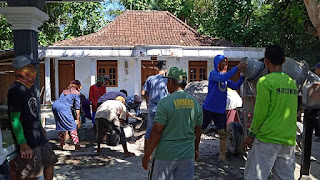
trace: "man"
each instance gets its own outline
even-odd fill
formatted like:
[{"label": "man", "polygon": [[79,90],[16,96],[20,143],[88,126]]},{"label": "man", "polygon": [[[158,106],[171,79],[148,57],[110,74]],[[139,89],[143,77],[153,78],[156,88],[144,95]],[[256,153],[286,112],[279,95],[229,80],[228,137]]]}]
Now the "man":
[{"label": "man", "polygon": [[95,115],[97,110],[97,106],[98,100],[102,95],[106,93],[106,90],[105,83],[108,82],[103,75],[100,75],[97,77],[96,84],[92,85],[89,90],[89,100],[91,101],[92,105],[92,123],[95,124]]},{"label": "man", "polygon": [[116,145],[120,139],[124,152],[124,157],[128,157],[135,156],[135,154],[128,151],[127,146],[126,138],[123,129],[124,124],[125,126],[126,114],[125,100],[121,95],[114,100],[108,100],[103,103],[99,106],[96,114],[96,118],[97,136],[98,149],[97,150],[98,153],[101,153],[100,143],[101,144],[105,129],[107,129],[109,133],[109,135],[107,135],[107,144],[112,143],[112,145]]},{"label": "man", "polygon": [[295,161],[295,153],[296,129],[298,98],[297,99],[298,90],[295,81],[286,74],[282,72],[282,65],[285,61],[285,56],[283,48],[277,45],[273,45],[266,48],[264,62],[270,73],[260,78],[257,83],[257,93],[254,111],[253,121],[249,129],[249,133],[244,142],[244,146],[252,147],[248,155],[245,167],[244,178],[249,180],[254,179],[268,179],[268,176],[271,170],[273,171],[274,179],[294,179]]},{"label": "man", "polygon": [[37,92],[34,86],[34,80],[35,80],[37,71],[33,64],[34,63],[38,63],[26,55],[18,56],[12,60],[12,64],[15,69],[16,80],[10,87],[8,94],[8,107],[9,119],[11,120],[13,136],[18,146],[18,150],[19,154],[16,160],[16,164],[18,170],[17,174],[22,176],[20,178],[35,178],[44,174],[45,179],[53,179],[54,164],[57,162],[57,158],[52,149],[45,136],[45,130],[42,128],[39,116],[37,113],[37,108],[39,105],[37,99]]},{"label": "man", "polygon": [[126,90],[123,89],[119,91],[123,93],[126,95],[126,107],[128,112],[130,112],[132,108],[135,112],[136,116],[140,116],[141,115],[140,110],[141,105],[142,101],[141,97],[137,95],[132,95],[128,96]]},{"label": "man", "polygon": [[201,132],[202,118],[202,108],[196,99],[183,90],[187,83],[186,72],[182,69],[176,67],[172,67],[169,72],[168,77],[168,85],[167,83],[168,91],[172,94],[159,101],[150,138],[145,150],[144,156],[142,160],[142,165],[144,169],[148,170],[148,163],[151,159],[151,155],[155,148],[154,160],[151,172],[151,179],[180,179],[189,180],[193,179],[194,171],[194,160],[198,160],[199,156],[199,145]]},{"label": "man", "polygon": [[158,73],[159,74],[148,77],[148,78],[142,88],[142,93],[141,91],[142,98],[143,96],[148,103],[149,101],[148,108],[148,113],[147,128],[145,136],[145,147],[148,142],[149,137],[150,139],[150,133],[153,126],[153,122],[155,115],[155,114],[159,100],[167,96],[168,92],[166,84],[167,84],[167,79],[163,78],[167,71],[166,68],[165,63],[164,61],[160,61],[157,63]]},{"label": "man", "polygon": [[202,107],[203,109],[203,116],[204,116],[202,128],[203,130],[206,129],[209,124],[213,121],[219,135],[220,144],[220,148],[219,161],[226,163],[227,140],[226,123],[226,113],[225,115],[227,96],[227,87],[236,90],[240,87],[244,80],[244,76],[241,76],[239,80],[235,83],[229,79],[239,70],[243,70],[247,67],[245,62],[240,62],[237,66],[233,67],[230,71],[227,72],[228,63],[227,58],[223,55],[217,55],[214,59],[214,70],[210,72],[208,88],[208,93],[204,103]]}]

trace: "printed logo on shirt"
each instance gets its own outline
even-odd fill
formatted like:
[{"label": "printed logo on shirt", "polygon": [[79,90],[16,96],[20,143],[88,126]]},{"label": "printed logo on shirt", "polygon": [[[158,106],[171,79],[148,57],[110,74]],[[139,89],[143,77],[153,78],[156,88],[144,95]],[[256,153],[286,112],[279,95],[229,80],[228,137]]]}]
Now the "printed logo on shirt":
[{"label": "printed logo on shirt", "polygon": [[194,101],[191,99],[176,99],[175,101],[174,99],[175,109],[186,108],[194,108]]},{"label": "printed logo on shirt", "polygon": [[36,98],[32,97],[34,98],[30,98],[28,101],[28,104],[30,112],[34,117],[37,117],[37,103],[35,102],[37,102]]},{"label": "printed logo on shirt", "polygon": [[277,89],[277,94],[290,94],[297,95],[298,94],[298,90],[294,89],[286,88],[277,88],[276,91]]}]

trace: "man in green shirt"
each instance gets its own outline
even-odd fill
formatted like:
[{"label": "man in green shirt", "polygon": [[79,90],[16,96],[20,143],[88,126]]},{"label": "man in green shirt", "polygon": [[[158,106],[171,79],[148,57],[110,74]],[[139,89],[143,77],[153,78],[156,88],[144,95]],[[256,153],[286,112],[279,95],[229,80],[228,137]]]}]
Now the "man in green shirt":
[{"label": "man in green shirt", "polygon": [[283,48],[277,45],[273,45],[266,48],[265,57],[264,62],[270,73],[260,78],[257,84],[257,93],[253,121],[249,129],[249,133],[244,142],[244,146],[252,147],[248,155],[248,159],[246,162],[244,176],[245,179],[268,179],[268,174],[272,171],[275,179],[294,179],[295,161],[295,154],[294,149],[296,137],[296,124],[298,101],[297,95],[298,91],[295,81],[286,74],[282,72],[282,65],[285,61],[285,57]]},{"label": "man in green shirt", "polygon": [[185,70],[176,67],[172,67],[169,72],[168,76],[163,78],[168,78],[167,88],[171,94],[159,101],[150,138],[145,150],[145,154],[142,160],[142,165],[144,169],[148,170],[148,162],[150,161],[152,152],[155,150],[153,166],[150,174],[153,179],[168,179],[172,177],[175,179],[193,179],[194,171],[194,160],[197,160],[199,156],[199,152],[200,132],[203,119],[202,108],[196,99],[183,90],[187,83],[186,74]]}]

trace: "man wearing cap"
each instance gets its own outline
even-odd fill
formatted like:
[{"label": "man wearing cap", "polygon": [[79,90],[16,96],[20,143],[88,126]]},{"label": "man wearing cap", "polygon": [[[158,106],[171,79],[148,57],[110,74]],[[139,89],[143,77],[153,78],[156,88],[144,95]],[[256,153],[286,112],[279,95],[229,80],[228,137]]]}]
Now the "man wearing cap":
[{"label": "man wearing cap", "polygon": [[[320,117],[317,117],[314,121],[315,136],[318,138],[314,141],[316,142],[320,142]],[[320,62],[319,62],[311,69],[314,69],[315,74],[320,77]]]},{"label": "man wearing cap", "polygon": [[142,88],[141,94],[142,98],[143,96],[149,104],[148,107],[148,113],[147,128],[145,136],[145,147],[148,142],[148,140],[150,137],[150,133],[153,125],[153,121],[155,116],[155,114],[159,100],[165,97],[169,94],[167,88],[166,83],[167,85],[167,79],[163,78],[167,71],[164,61],[160,61],[157,63],[158,73],[159,74],[148,77],[148,78]]},{"label": "man wearing cap", "polygon": [[33,64],[38,63],[25,54],[14,58],[12,64],[16,71],[15,73],[16,79],[14,83],[10,87],[8,93],[8,108],[9,118],[11,121],[13,136],[18,146],[18,156],[16,159],[17,170],[16,174],[22,178],[35,178],[44,174],[45,179],[53,179],[54,164],[57,162],[57,158],[52,149],[45,136],[45,130],[42,128],[39,116],[37,112],[37,108],[39,105],[37,99],[37,92],[34,86],[34,80],[35,80],[37,71]]},{"label": "man wearing cap", "polygon": [[97,77],[96,84],[92,85],[89,90],[89,100],[91,101],[92,105],[92,123],[95,124],[95,115],[97,110],[97,106],[98,100],[102,95],[106,93],[105,83],[106,81],[104,76],[102,75],[100,75]]},{"label": "man wearing cap", "polygon": [[203,109],[203,121],[202,130],[206,129],[209,124],[213,121],[219,135],[220,145],[220,151],[219,160],[222,162],[226,162],[227,141],[226,122],[226,115],[225,113],[227,97],[227,87],[236,90],[240,87],[244,80],[244,76],[241,76],[239,80],[236,82],[231,81],[230,78],[239,70],[243,70],[247,67],[245,62],[240,62],[237,66],[232,68],[231,70],[227,72],[228,63],[227,58],[223,55],[217,55],[214,59],[214,70],[210,72],[208,88],[208,93],[204,103],[202,107]]},{"label": "man wearing cap", "polygon": [[153,166],[150,172],[151,179],[180,179],[189,180],[193,179],[194,173],[194,161],[199,158],[199,146],[203,114],[201,106],[195,98],[183,90],[187,83],[187,75],[185,70],[172,66],[167,77],[168,81],[167,86],[168,90],[171,94],[159,101],[150,138],[145,150],[144,156],[142,160],[142,165],[144,169],[148,170],[148,162],[150,161],[152,153],[155,149]]}]

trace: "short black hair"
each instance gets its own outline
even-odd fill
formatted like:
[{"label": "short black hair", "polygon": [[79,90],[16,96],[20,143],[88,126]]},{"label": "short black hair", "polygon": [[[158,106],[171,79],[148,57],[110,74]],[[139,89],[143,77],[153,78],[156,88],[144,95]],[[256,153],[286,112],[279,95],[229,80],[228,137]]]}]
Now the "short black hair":
[{"label": "short black hair", "polygon": [[119,91],[123,93],[127,96],[127,91],[123,89]]},{"label": "short black hair", "polygon": [[265,58],[266,58],[274,65],[279,65],[283,64],[284,61],[283,61],[285,57],[285,52],[283,48],[279,45],[271,45],[266,48],[265,54]]},{"label": "short black hair", "polygon": [[174,84],[179,86],[180,87],[184,89],[187,84],[187,81],[183,80],[180,80],[176,78],[169,78]]},{"label": "short black hair", "polygon": [[158,61],[156,66],[158,66],[156,67],[160,70],[165,70],[166,68],[166,62],[164,61]]}]

